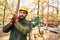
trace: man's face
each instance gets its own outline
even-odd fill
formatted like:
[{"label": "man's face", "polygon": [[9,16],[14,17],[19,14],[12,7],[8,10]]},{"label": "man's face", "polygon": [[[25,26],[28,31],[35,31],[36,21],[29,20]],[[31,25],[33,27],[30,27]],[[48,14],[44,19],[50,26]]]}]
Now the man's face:
[{"label": "man's face", "polygon": [[22,19],[23,19],[27,16],[26,11],[23,11],[23,10],[19,12],[19,18]]}]

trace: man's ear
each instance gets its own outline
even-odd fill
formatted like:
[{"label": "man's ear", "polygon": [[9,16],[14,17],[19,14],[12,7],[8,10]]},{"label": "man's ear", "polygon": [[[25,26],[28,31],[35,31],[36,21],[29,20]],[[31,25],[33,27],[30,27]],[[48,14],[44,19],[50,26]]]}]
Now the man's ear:
[{"label": "man's ear", "polygon": [[26,15],[27,17],[27,14]]},{"label": "man's ear", "polygon": [[28,15],[27,13],[26,16]]}]

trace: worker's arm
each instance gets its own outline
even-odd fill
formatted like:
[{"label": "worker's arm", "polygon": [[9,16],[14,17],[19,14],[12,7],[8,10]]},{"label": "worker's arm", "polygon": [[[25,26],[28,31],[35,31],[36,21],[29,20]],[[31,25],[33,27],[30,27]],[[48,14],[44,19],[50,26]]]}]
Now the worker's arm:
[{"label": "worker's arm", "polygon": [[3,32],[9,32],[10,29],[11,31],[13,24],[14,26],[14,23],[18,20],[18,16],[15,14],[14,14],[10,22],[11,23],[9,23],[4,27],[3,28]]},{"label": "worker's arm", "polygon": [[32,26],[31,25],[29,26],[24,27],[24,26],[20,24],[22,23],[17,22],[13,25],[23,34],[25,34],[31,31],[32,30]]},{"label": "worker's arm", "polygon": [[4,27],[3,28],[3,32],[7,32],[5,33],[9,32],[10,28],[11,30],[11,24],[10,23],[8,24]]}]

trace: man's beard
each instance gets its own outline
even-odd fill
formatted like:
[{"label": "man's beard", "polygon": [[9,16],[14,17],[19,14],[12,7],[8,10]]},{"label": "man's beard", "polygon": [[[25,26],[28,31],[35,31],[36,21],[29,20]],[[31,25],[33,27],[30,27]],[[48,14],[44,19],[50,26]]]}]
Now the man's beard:
[{"label": "man's beard", "polygon": [[25,17],[21,15],[20,17],[19,15],[19,20],[21,20],[21,21],[25,19],[26,17],[25,15]]}]

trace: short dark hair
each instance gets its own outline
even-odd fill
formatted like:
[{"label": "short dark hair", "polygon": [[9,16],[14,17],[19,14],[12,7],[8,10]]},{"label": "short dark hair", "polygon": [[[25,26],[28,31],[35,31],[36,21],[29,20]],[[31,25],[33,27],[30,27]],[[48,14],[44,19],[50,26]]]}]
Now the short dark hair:
[{"label": "short dark hair", "polygon": [[28,13],[28,12],[24,10],[20,9],[19,12],[21,11],[25,11],[27,15]]}]

